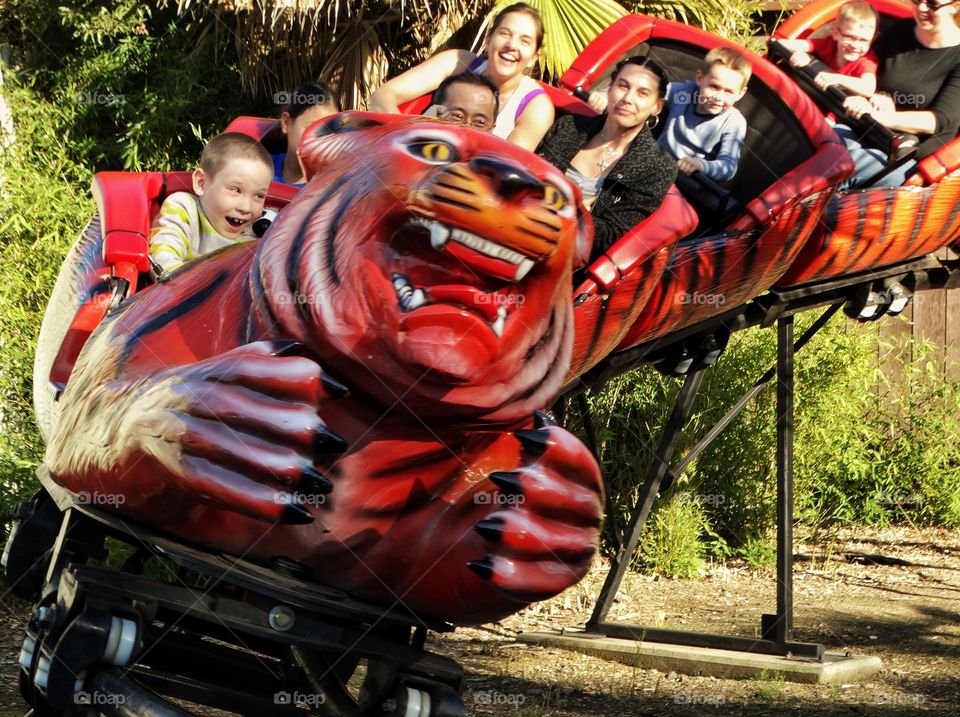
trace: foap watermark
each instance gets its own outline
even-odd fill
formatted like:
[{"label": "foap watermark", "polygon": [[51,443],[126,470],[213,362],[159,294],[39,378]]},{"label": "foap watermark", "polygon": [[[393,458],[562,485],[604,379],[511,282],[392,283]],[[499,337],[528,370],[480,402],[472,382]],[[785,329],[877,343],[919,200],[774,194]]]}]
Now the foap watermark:
[{"label": "foap watermark", "polygon": [[882,492],[874,495],[874,502],[879,505],[888,506],[913,507],[922,507],[925,502],[924,496],[914,493]]},{"label": "foap watermark", "polygon": [[680,500],[685,503],[692,503],[714,507],[723,506],[726,502],[726,496],[723,494],[701,494],[682,494]]},{"label": "foap watermark", "polygon": [[83,91],[75,94],[75,103],[81,105],[97,105],[115,107],[125,103],[125,95],[121,94],[108,93],[104,93],[97,91]]},{"label": "foap watermark", "polygon": [[105,693],[96,691],[90,692],[84,690],[80,690],[74,694],[74,704],[94,707],[97,706],[123,706],[126,702],[126,697],[122,694]]},{"label": "foap watermark", "polygon": [[480,492],[474,495],[474,503],[478,505],[519,505],[525,502],[525,496],[521,494],[510,494],[495,492]]},{"label": "foap watermark", "polygon": [[297,706],[309,708],[316,708],[325,704],[325,695],[318,693],[304,693],[297,691],[290,692],[286,691],[275,692],[273,700],[275,705],[280,705]]},{"label": "foap watermark", "polygon": [[271,303],[275,305],[305,305],[320,306],[328,303],[329,299],[322,294],[303,293],[303,292],[296,291],[292,293],[278,293],[270,298]]},{"label": "foap watermark", "polygon": [[115,507],[122,506],[126,501],[125,495],[114,493],[106,493],[95,491],[81,491],[76,494],[76,502],[78,505],[97,506],[108,506]]},{"label": "foap watermark", "polygon": [[527,695],[520,693],[502,693],[497,691],[487,690],[483,691],[475,692],[473,698],[474,704],[485,705],[498,705],[516,707],[523,705],[527,700]]},{"label": "foap watermark", "polygon": [[678,91],[673,94],[671,98],[671,102],[677,105],[696,104],[699,99],[699,90],[695,90],[691,92],[685,91]]},{"label": "foap watermark", "polygon": [[506,295],[480,292],[474,296],[474,303],[480,305],[485,305],[490,304],[496,306],[521,306],[526,302],[526,297],[521,294],[512,294]]},{"label": "foap watermark", "polygon": [[726,298],[724,294],[705,293],[696,292],[683,292],[677,295],[676,302],[682,305],[698,305],[723,306],[726,302]]},{"label": "foap watermark", "polygon": [[713,706],[717,707],[725,703],[724,697],[719,695],[711,695],[697,694],[685,692],[679,692],[674,695],[673,700],[674,704],[681,705],[694,705]]},{"label": "foap watermark", "polygon": [[295,91],[291,92],[282,91],[274,94],[273,97],[274,104],[281,106],[310,106],[331,104],[333,100],[331,96],[324,92],[314,92],[308,93]]},{"label": "foap watermark", "polygon": [[926,702],[926,696],[912,693],[904,694],[879,692],[874,694],[873,701],[876,704],[884,704],[898,706],[917,707]]},{"label": "foap watermark", "polygon": [[921,93],[907,93],[896,91],[891,96],[896,107],[909,107],[918,108],[925,107],[927,103],[927,99],[925,95]]},{"label": "foap watermark", "polygon": [[282,492],[274,494],[274,502],[283,505],[290,505],[319,507],[326,503],[326,494],[304,493],[296,492]]}]

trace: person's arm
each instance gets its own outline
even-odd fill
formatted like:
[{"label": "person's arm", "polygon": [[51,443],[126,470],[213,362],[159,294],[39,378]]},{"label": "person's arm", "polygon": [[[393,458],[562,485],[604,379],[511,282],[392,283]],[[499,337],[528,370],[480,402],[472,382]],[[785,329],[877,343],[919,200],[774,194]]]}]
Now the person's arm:
[{"label": "person's arm", "polygon": [[702,159],[698,160],[704,165],[702,171],[705,176],[719,182],[727,181],[733,178],[736,173],[746,135],[746,121],[741,117],[734,117],[723,129],[717,147],[717,156],[713,159]]},{"label": "person's arm", "polygon": [[872,96],[876,90],[876,74],[864,74],[859,77],[850,76],[837,73],[822,72],[817,74],[814,80],[815,84],[822,90],[832,85],[841,86],[856,94],[866,97]]},{"label": "person's arm", "polygon": [[170,271],[178,267],[192,257],[190,237],[199,230],[199,220],[194,199],[185,193],[179,192],[166,197],[152,227],[149,243],[149,253],[152,260],[165,271]]},{"label": "person's arm", "polygon": [[775,38],[782,46],[793,53],[800,52],[808,53],[812,51],[812,44],[809,40],[801,39],[785,39]]},{"label": "person's arm", "polygon": [[399,104],[415,99],[435,90],[445,78],[465,70],[476,56],[463,50],[446,50],[435,55],[400,75],[383,84],[371,95],[369,105],[372,112],[399,113]]},{"label": "person's arm", "polygon": [[894,131],[916,134],[928,135],[936,133],[939,127],[939,122],[935,112],[928,110],[915,110],[899,111],[895,109],[892,100],[887,95],[873,95],[871,99],[857,96],[848,98],[844,103],[844,111],[855,119],[859,119],[865,114],[870,114],[875,121]]},{"label": "person's arm", "polygon": [[541,94],[531,99],[517,121],[513,130],[507,138],[509,142],[531,151],[535,150],[554,122],[555,114],[553,103],[546,94]]},{"label": "person's arm", "polygon": [[813,59],[810,54],[813,50],[813,45],[809,40],[787,39],[778,39],[778,43],[791,52],[788,62],[795,67],[803,67],[809,64]]}]

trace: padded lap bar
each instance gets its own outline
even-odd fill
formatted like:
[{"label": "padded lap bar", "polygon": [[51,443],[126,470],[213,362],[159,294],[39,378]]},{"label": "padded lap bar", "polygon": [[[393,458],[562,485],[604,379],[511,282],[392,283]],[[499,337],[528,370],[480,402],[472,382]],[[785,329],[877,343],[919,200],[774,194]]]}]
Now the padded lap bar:
[{"label": "padded lap bar", "polygon": [[609,249],[589,266],[586,273],[602,290],[608,290],[651,255],[673,241],[687,235],[697,226],[698,218],[694,210],[682,196],[675,186],[671,186],[661,206],[652,214],[623,236]]}]

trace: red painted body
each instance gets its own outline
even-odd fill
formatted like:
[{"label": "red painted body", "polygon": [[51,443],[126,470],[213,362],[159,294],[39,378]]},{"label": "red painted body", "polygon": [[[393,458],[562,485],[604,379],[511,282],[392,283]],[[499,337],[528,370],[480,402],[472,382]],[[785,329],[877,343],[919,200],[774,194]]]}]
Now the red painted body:
[{"label": "red painted body", "polygon": [[[47,463],[55,480],[71,490],[111,496],[103,501],[124,515],[159,527],[179,539],[265,562],[282,555],[314,568],[316,578],[367,599],[460,623],[493,620],[575,584],[587,570],[597,547],[602,497],[599,469],[586,447],[558,426],[533,426],[533,413],[556,398],[569,367],[573,335],[570,272],[579,237],[578,197],[559,171],[544,161],[512,162],[510,145],[491,136],[428,120],[347,112],[313,126],[300,149],[311,183],[292,200],[262,241],[235,246],[190,264],[112,310],[87,342],[70,378],[48,446]],[[104,209],[106,237],[117,227],[145,233],[150,214],[125,216],[119,205]],[[146,205],[156,209],[152,175],[144,176]]]}]

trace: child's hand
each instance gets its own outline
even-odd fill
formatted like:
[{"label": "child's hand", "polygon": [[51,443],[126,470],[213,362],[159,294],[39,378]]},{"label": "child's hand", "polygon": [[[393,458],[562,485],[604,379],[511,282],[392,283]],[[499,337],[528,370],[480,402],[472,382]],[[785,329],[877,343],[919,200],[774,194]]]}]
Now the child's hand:
[{"label": "child's hand", "polygon": [[860,119],[860,117],[873,111],[873,107],[868,99],[860,96],[851,96],[845,100],[843,106],[845,113],[856,119]]},{"label": "child's hand", "polygon": [[605,112],[608,102],[607,92],[601,92],[593,91],[589,93],[588,104],[600,113]]},{"label": "child's hand", "polygon": [[889,94],[883,93],[876,93],[870,97],[870,104],[877,113],[885,114],[895,112],[896,108],[893,99]]},{"label": "child's hand", "polygon": [[803,51],[797,51],[792,53],[789,59],[789,63],[793,66],[799,68],[807,66],[812,61],[812,57],[807,53]]},{"label": "child's hand", "polygon": [[830,86],[838,84],[837,77],[834,73],[820,72],[814,78],[814,82],[819,89],[825,91]]},{"label": "child's hand", "polygon": [[705,169],[705,165],[701,160],[694,158],[683,158],[678,161],[678,171],[685,176],[690,176],[693,172],[702,171]]}]

